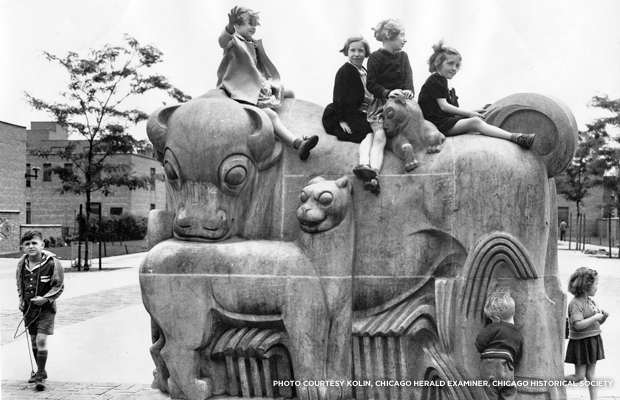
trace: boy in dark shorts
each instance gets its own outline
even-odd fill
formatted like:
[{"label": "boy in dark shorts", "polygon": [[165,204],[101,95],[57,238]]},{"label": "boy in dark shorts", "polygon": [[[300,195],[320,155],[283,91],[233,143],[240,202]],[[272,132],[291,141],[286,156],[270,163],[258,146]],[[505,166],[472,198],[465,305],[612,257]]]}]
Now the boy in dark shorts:
[{"label": "boy in dark shorts", "polygon": [[27,382],[36,384],[36,390],[45,390],[44,379],[48,379],[45,367],[48,355],[47,336],[53,334],[56,311],[56,305],[55,300],[60,296],[64,289],[64,270],[60,263],[53,254],[43,250],[44,244],[41,231],[26,231],[21,238],[21,244],[26,254],[19,259],[17,266],[16,277],[19,300],[19,308],[24,314],[24,323],[31,337],[33,352],[37,365],[37,373]]},{"label": "boy in dark shorts", "polygon": [[489,400],[517,399],[517,392],[514,380],[514,366],[520,359],[522,355],[523,337],[514,322],[515,310],[515,303],[507,287],[500,287],[488,297],[484,309],[484,314],[494,322],[485,327],[483,331],[478,334],[475,345],[477,349],[481,354],[480,373],[480,378],[489,384],[483,388]]}]

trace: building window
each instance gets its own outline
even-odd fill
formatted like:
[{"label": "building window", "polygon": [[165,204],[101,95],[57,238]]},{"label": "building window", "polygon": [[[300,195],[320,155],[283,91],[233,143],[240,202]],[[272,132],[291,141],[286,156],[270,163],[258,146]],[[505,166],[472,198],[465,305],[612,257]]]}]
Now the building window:
[{"label": "building window", "polygon": [[151,203],[150,206],[150,210],[154,210],[155,208],[155,204]]},{"label": "building window", "polygon": [[51,182],[52,180],[52,168],[51,164],[47,163],[46,163],[44,164],[43,165],[43,181],[46,182]]},{"label": "building window", "polygon": [[123,211],[123,208],[121,207],[111,207],[110,210],[110,215],[121,215]]},{"label": "building window", "polygon": [[156,177],[156,172],[155,168],[150,168],[150,190],[155,190],[156,188],[156,182],[155,175]]},{"label": "building window", "polygon": [[30,224],[32,223],[31,218],[31,204],[32,203],[28,202],[26,204],[26,224]]},{"label": "building window", "polygon": [[31,176],[30,176],[32,172],[31,169],[31,164],[26,164],[26,187],[31,187]]}]

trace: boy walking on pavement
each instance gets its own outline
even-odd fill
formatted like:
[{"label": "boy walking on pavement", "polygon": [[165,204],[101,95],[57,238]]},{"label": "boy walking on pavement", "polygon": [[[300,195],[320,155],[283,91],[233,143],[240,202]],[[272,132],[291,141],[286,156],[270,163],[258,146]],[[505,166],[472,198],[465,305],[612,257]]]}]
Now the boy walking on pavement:
[{"label": "boy walking on pavement", "polygon": [[500,399],[516,399],[518,394],[514,382],[514,366],[520,359],[522,355],[523,337],[514,323],[515,309],[515,303],[507,287],[501,287],[489,296],[484,307],[484,314],[494,322],[485,327],[483,331],[479,333],[476,339],[476,348],[481,354],[480,373],[481,379],[487,381],[488,385],[483,388],[489,400]]},{"label": "boy walking on pavement", "polygon": [[41,231],[26,231],[21,238],[21,244],[26,254],[19,259],[17,266],[16,277],[19,300],[19,309],[24,313],[24,323],[31,337],[33,352],[37,365],[37,373],[27,382],[35,384],[37,390],[45,390],[44,380],[48,378],[45,368],[48,355],[47,336],[53,334],[56,311],[56,305],[55,300],[60,296],[64,289],[64,271],[62,266],[52,253],[43,250],[44,244]]}]

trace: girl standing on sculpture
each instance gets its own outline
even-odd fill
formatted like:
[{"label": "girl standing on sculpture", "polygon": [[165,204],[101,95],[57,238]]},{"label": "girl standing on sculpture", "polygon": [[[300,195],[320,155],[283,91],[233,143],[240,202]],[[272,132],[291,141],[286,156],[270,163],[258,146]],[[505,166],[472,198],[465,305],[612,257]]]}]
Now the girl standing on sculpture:
[{"label": "girl standing on sculpture", "polygon": [[[574,272],[569,279],[568,290],[575,296],[568,305],[569,333],[569,342],[567,348],[565,362],[575,364],[575,374],[566,376],[566,381],[581,382],[584,378],[590,381],[594,381],[597,361],[605,358],[600,325],[604,323],[609,315],[606,311],[600,309],[591,298],[595,295],[598,289],[598,273],[592,269],[581,267]],[[597,387],[593,385],[588,385],[591,400],[597,399]]]},{"label": "girl standing on sculpture", "polygon": [[278,71],[266,55],[261,40],[254,40],[252,37],[255,33],[259,18],[258,13],[247,8],[239,7],[234,7],[228,15],[229,21],[218,40],[219,44],[224,50],[224,56],[217,72],[217,87],[222,89],[233,99],[239,102],[258,106],[268,115],[273,125],[275,134],[283,141],[296,149],[301,160],[306,160],[310,154],[310,150],[317,145],[319,138],[315,135],[308,138],[298,138],[283,124],[278,115],[273,109],[279,107],[284,97],[294,97],[293,91],[285,91],[281,83]]},{"label": "girl standing on sculpture", "polygon": [[383,125],[383,109],[389,97],[403,96],[408,99],[413,99],[414,93],[412,71],[407,54],[402,49],[406,42],[404,25],[397,19],[387,19],[382,21],[374,29],[374,37],[383,44],[381,48],[370,55],[367,65],[368,69],[367,89],[374,97],[368,109],[368,121],[372,129],[370,145],[368,148],[361,146],[359,164],[353,170],[354,174],[365,182],[364,188],[378,195],[380,191],[378,175],[382,167],[386,137]]},{"label": "girl standing on sculpture", "polygon": [[443,40],[433,46],[434,51],[428,61],[431,74],[422,87],[419,96],[418,102],[426,119],[436,125],[437,129],[446,136],[453,136],[474,131],[485,135],[512,141],[527,149],[531,148],[535,138],[535,134],[512,133],[486,123],[482,114],[484,110],[467,111],[459,108],[458,99],[454,88],[450,89],[448,83],[460,69],[462,58],[458,50],[443,45]]},{"label": "girl standing on sculpture", "polygon": [[333,102],[326,107],[322,119],[323,125],[327,133],[336,136],[338,140],[365,144],[360,146],[360,154],[362,154],[362,148],[366,147],[365,153],[368,154],[372,140],[370,124],[367,119],[367,111],[373,97],[366,88],[367,72],[363,65],[364,60],[370,56],[370,48],[368,43],[360,34],[348,38],[340,51],[347,57],[348,61],[338,70],[335,79],[333,94]]}]

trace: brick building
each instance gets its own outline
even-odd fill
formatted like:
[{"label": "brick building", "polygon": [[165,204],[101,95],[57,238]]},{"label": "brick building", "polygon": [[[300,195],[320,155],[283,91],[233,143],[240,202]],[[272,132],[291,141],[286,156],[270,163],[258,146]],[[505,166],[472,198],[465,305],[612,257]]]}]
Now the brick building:
[{"label": "brick building", "polygon": [[[31,154],[26,154],[24,162],[26,170],[31,171],[36,167],[40,168],[39,178],[22,180],[22,187],[25,187],[25,224],[61,224],[65,233],[73,233],[77,229],[76,218],[79,212],[80,204],[85,204],[85,195],[60,194],[59,190],[61,183],[60,178],[51,172],[52,168],[59,166],[72,167],[72,163],[57,156],[44,158]],[[151,188],[130,191],[127,187],[112,187],[113,194],[106,196],[98,192],[91,193],[91,203],[101,205],[102,216],[116,215],[126,213],[147,217],[150,209],[166,207],[166,195],[164,182],[156,180],[156,176],[163,176],[163,168],[151,153],[144,152],[143,154],[122,154],[110,156],[108,163],[113,163],[130,165],[135,176],[152,176]],[[26,132],[26,146],[28,150],[37,149],[59,150],[67,145],[69,140],[67,129],[53,122],[31,122],[31,129]]]},{"label": "brick building", "polygon": [[25,180],[24,176],[26,160],[26,128],[24,127],[0,121],[0,189],[0,254],[14,252],[19,250],[19,243],[20,225],[26,222],[25,207]]},{"label": "brick building", "polygon": [[[599,244],[595,239],[600,238],[602,244],[607,245],[608,229],[609,222],[607,218],[603,218],[604,204],[610,201],[606,198],[610,195],[604,191],[602,187],[592,187],[587,195],[580,204],[580,213],[585,215],[586,233],[586,237],[591,238],[592,244]],[[560,193],[557,197],[558,217],[558,224],[562,219],[569,223],[569,219],[572,217],[572,232],[573,241],[576,235],[576,225],[577,211],[575,203],[567,201]],[[615,210],[613,210],[612,227],[612,241],[617,244],[620,237],[620,227]]]}]

